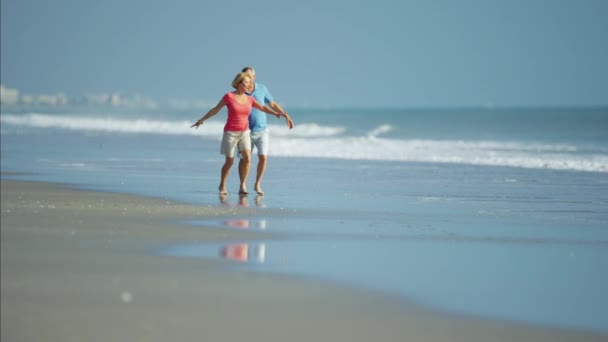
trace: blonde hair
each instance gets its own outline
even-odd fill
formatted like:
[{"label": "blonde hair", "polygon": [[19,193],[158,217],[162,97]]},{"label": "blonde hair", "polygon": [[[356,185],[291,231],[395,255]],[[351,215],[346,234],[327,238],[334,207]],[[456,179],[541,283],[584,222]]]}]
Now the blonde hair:
[{"label": "blonde hair", "polygon": [[238,89],[238,85],[242,82],[245,77],[251,78],[250,74],[247,72],[239,72],[235,77],[232,82],[232,87],[236,89]]}]

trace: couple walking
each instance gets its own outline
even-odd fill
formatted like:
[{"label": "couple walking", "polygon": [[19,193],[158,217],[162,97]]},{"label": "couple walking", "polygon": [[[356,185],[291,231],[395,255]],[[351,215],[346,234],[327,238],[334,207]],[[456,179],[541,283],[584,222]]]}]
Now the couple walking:
[{"label": "couple walking", "polygon": [[221,169],[221,178],[219,188],[220,195],[227,195],[226,180],[233,164],[237,146],[241,157],[238,166],[240,182],[239,194],[244,195],[248,194],[246,183],[250,168],[252,145],[257,148],[259,161],[258,161],[256,178],[254,189],[259,195],[264,195],[261,186],[261,181],[266,168],[269,141],[267,125],[266,114],[274,115],[278,118],[284,117],[289,128],[293,128],[293,122],[288,114],[274,100],[267,88],[263,85],[255,82],[255,70],[251,67],[245,67],[241,72],[237,74],[232,82],[232,86],[235,90],[224,95],[217,105],[208,112],[190,128],[197,128],[210,118],[215,115],[226,105],[228,113],[219,153],[225,155],[225,161]]}]

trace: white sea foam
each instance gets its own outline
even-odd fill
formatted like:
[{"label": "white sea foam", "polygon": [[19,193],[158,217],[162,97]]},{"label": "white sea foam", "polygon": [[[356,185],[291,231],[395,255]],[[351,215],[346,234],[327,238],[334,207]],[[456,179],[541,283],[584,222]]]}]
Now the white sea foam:
[{"label": "white sea foam", "polygon": [[269,129],[273,137],[300,137],[304,138],[309,137],[326,137],[337,136],[342,134],[347,130],[343,127],[339,126],[322,126],[315,123],[303,123],[297,125],[297,129],[289,129],[286,125],[282,125],[270,124]]},{"label": "white sea foam", "polygon": [[[197,129],[190,128],[194,121],[176,121],[141,119],[128,119],[108,117],[92,117],[57,115],[53,115],[32,113],[24,115],[2,114],[0,118],[1,124],[46,129],[65,129],[75,131],[87,131],[115,133],[174,135],[196,135],[212,137],[221,137],[224,125],[224,121],[216,120],[207,121]],[[335,127],[323,126],[313,123],[298,124],[298,130],[290,130],[284,125],[270,125],[273,136],[286,137],[322,137],[335,136],[341,134],[346,130],[342,127]]]},{"label": "white sea foam", "polygon": [[367,134],[368,137],[376,137],[380,135],[388,132],[392,130],[393,129],[392,126],[388,125],[389,124],[384,124],[374,129]]},{"label": "white sea foam", "polygon": [[[347,136],[345,127],[335,126],[324,126],[314,123],[306,123],[298,124],[296,129],[290,130],[282,123],[269,126],[272,138],[271,151],[273,156],[296,157],[314,157],[361,160],[405,161],[416,162],[451,163],[479,165],[603,172],[608,172],[608,154],[605,150],[595,153],[582,153],[576,145],[518,142],[403,139],[387,139],[379,136],[393,130],[390,125],[384,124],[370,130],[367,134],[360,136]],[[225,122],[219,120],[207,122],[197,130],[190,128],[192,122],[142,119],[127,119],[107,117],[87,117],[39,114],[16,115],[3,113],[0,118],[3,125],[7,125],[45,129],[62,129],[86,132],[92,131],[114,133],[172,135],[197,135],[205,138],[220,139]]]},{"label": "white sea foam", "polygon": [[273,141],[271,154],[279,156],[306,157],[318,157],[363,160],[378,160],[468,164],[477,165],[533,168],[603,172],[608,172],[608,155],[586,155],[563,153],[571,148],[564,146],[555,146],[547,145],[529,146],[525,144],[492,142],[485,141],[477,142],[421,140],[399,140],[362,137],[364,138],[339,138],[310,140],[296,139]]},{"label": "white sea foam", "polygon": [[92,131],[105,132],[128,133],[166,134],[173,135],[197,135],[202,133],[189,127],[192,123],[185,121],[169,121],[142,119],[124,119],[108,117],[90,117],[38,114],[16,115],[8,114],[1,116],[1,123],[6,124],[39,128],[55,128],[79,131]]}]

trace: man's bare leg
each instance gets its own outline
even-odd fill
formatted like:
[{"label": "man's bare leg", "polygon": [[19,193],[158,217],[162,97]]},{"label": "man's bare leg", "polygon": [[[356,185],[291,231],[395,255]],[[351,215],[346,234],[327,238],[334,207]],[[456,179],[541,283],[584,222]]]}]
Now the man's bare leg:
[{"label": "man's bare leg", "polygon": [[254,189],[259,195],[263,195],[264,193],[261,188],[261,181],[265,172],[266,167],[267,163],[267,159],[266,155],[258,155],[259,159],[257,167],[256,181],[255,182]]},{"label": "man's bare leg", "polygon": [[239,171],[240,185],[239,194],[248,194],[247,189],[246,182],[248,175],[250,167],[250,160],[251,150],[245,150],[241,152],[241,159],[239,163]]}]

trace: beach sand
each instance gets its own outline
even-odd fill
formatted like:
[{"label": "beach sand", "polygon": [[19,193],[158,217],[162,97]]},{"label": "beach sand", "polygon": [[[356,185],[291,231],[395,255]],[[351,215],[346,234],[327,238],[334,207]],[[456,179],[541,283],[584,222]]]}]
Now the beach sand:
[{"label": "beach sand", "polygon": [[[154,252],[154,248],[168,243],[249,240],[260,239],[259,232],[205,228],[177,223],[212,216],[227,216],[249,208],[204,207],[120,194],[79,190],[52,184],[1,180],[1,341],[196,341],[561,341],[605,341],[607,337],[589,333],[529,326],[510,323],[439,314],[395,298],[309,279],[234,270],[227,261],[168,257]],[[264,239],[281,238],[264,234]]]}]

